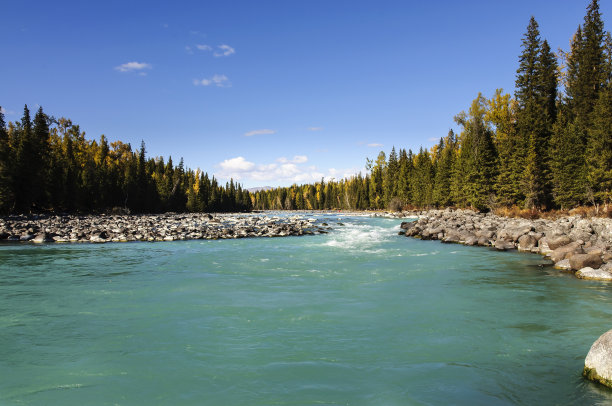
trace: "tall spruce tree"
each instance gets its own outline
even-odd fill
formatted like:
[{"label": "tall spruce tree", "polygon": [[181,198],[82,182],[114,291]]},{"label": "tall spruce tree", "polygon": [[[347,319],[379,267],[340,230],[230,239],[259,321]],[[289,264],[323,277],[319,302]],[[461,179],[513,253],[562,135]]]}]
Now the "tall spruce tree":
[{"label": "tall spruce tree", "polygon": [[557,91],[556,62],[547,42],[541,43],[538,24],[532,16],[522,42],[523,51],[519,57],[519,66],[517,70],[516,89],[515,96],[518,104],[517,119],[517,131],[518,135],[517,156],[519,163],[523,164],[522,189],[527,207],[535,207],[539,208],[550,206],[552,198],[551,193],[550,166],[548,150],[550,137],[556,114],[555,104]]},{"label": "tall spruce tree", "polygon": [[568,108],[563,106],[559,112],[557,121],[554,126],[552,140],[551,140],[553,160],[552,159],[553,187],[553,195],[556,205],[564,209],[572,208],[585,202],[586,180],[586,168],[582,141],[583,137],[578,127],[569,117]]},{"label": "tall spruce tree", "polygon": [[578,54],[572,57],[577,61],[577,70],[575,80],[572,87],[568,89],[568,93],[573,100],[573,107],[578,125],[588,130],[590,126],[591,114],[598,99],[599,92],[605,85],[606,79],[605,39],[604,25],[599,8],[599,0],[593,0],[587,8],[587,12],[582,29],[582,36],[578,48],[574,51]]},{"label": "tall spruce tree", "polygon": [[453,130],[451,129],[445,139],[442,139],[438,145],[440,152],[439,157],[436,162],[434,184],[432,195],[433,202],[438,206],[445,207],[452,205],[451,190],[451,183],[453,160],[454,162],[456,139]]},{"label": "tall spruce tree", "polygon": [[4,117],[4,110],[0,105],[0,212],[4,213],[8,211],[11,198],[11,192],[9,172],[10,165],[9,158],[9,138]]},{"label": "tall spruce tree", "polygon": [[587,178],[588,182],[587,193],[587,197],[593,204],[597,205],[602,203],[607,206],[612,200],[612,86],[608,85],[605,89],[600,92],[598,103],[595,106],[593,113],[592,126],[587,147]]},{"label": "tall spruce tree", "polygon": [[493,141],[492,132],[484,120],[486,109],[486,101],[480,92],[478,96],[472,103],[468,116],[464,113],[459,115],[456,119],[463,128],[460,139],[460,153],[457,160],[459,172],[453,177],[456,181],[458,176],[463,176],[460,193],[464,203],[478,210],[485,210],[489,208],[494,200],[494,185],[497,174],[497,155]]},{"label": "tall spruce tree", "polygon": [[50,146],[49,143],[50,132],[49,127],[49,119],[43,111],[43,107],[39,107],[33,121],[32,141],[32,153],[31,160],[29,164],[31,173],[30,185],[32,197],[32,203],[37,211],[46,206],[50,198],[51,191],[46,189],[49,182]]}]

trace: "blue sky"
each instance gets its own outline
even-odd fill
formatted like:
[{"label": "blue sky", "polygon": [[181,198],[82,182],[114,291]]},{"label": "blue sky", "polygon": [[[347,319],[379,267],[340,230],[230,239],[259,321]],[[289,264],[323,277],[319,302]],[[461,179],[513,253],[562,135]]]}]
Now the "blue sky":
[{"label": "blue sky", "polygon": [[[430,147],[451,128],[457,129],[452,116],[467,108],[479,91],[489,97],[497,87],[512,93],[521,41],[531,14],[537,18],[542,36],[555,48],[568,49],[569,40],[584,17],[588,0],[474,1],[177,1],[173,2],[127,1],[84,2],[15,0],[2,4],[3,21],[0,27],[3,55],[0,65],[0,101],[8,121],[20,119],[24,104],[43,107],[47,114],[68,117],[81,126],[91,140],[105,134],[110,141],[121,140],[137,148],[144,139],[149,156],[183,157],[188,167],[198,167],[224,181],[234,176],[246,187],[297,184],[364,171],[365,157],[375,158],[381,149]],[[599,2],[606,26],[612,11],[612,0]]]}]

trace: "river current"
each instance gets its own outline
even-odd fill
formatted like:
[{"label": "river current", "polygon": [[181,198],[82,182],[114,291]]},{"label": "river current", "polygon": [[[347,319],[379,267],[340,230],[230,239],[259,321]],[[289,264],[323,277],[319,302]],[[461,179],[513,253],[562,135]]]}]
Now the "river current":
[{"label": "river current", "polygon": [[585,357],[593,341],[612,327],[612,284],[580,280],[549,267],[541,256],[398,237],[400,220],[319,214],[335,227],[329,234],[299,237],[145,243],[0,245],[0,405],[512,405],[516,404],[603,405],[612,403],[612,392],[580,377]]}]

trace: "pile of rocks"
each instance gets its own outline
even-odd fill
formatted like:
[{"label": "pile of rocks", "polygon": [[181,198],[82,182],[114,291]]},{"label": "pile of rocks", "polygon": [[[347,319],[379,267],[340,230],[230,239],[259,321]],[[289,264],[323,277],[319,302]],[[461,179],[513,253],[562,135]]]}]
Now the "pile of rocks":
[{"label": "pile of rocks", "polygon": [[448,209],[422,212],[416,222],[402,222],[400,234],[423,239],[441,240],[443,242],[494,247],[499,250],[515,249],[544,255],[551,259],[557,268],[575,272],[577,277],[587,279],[612,280],[612,219],[593,218],[587,219],[576,216],[566,217],[555,220],[538,219],[534,220],[505,218],[490,213],[484,214],[466,210],[453,210]]},{"label": "pile of rocks", "polygon": [[282,217],[271,217],[264,215],[238,214],[178,214],[168,213],[157,215],[97,215],[77,216],[73,215],[57,216],[11,216],[0,218],[0,241],[20,241],[40,243],[55,242],[91,242],[164,241],[202,239],[222,239],[252,237],[279,237],[326,233],[329,227],[321,224],[315,219],[302,216]]}]

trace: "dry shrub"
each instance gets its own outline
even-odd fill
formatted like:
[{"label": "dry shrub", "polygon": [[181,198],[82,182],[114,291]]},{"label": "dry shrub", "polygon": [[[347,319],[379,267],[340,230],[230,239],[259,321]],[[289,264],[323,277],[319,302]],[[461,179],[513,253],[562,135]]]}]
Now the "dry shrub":
[{"label": "dry shrub", "polygon": [[515,205],[510,207],[502,207],[495,209],[494,213],[499,216],[510,218],[514,218],[535,219],[541,218],[544,212],[534,209],[524,209]]}]

